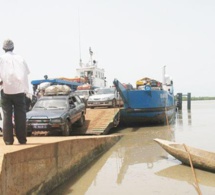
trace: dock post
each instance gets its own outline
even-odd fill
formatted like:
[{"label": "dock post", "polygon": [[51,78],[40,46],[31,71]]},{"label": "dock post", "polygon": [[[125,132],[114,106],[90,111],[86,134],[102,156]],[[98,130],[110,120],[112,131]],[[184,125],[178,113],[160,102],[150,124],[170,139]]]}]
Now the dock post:
[{"label": "dock post", "polygon": [[191,110],[191,93],[187,93],[187,109],[190,110]]},{"label": "dock post", "polygon": [[177,93],[177,97],[176,95],[177,101],[177,105],[176,105],[178,109],[178,110],[182,110],[182,93]]}]

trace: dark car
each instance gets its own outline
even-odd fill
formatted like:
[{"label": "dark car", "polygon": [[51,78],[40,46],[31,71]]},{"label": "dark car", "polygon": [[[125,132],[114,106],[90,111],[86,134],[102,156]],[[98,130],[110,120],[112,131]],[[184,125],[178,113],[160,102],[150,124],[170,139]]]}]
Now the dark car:
[{"label": "dark car", "polygon": [[31,111],[27,112],[27,122],[26,120],[27,128],[27,133],[29,137],[33,131],[60,131],[63,136],[69,136],[71,132],[73,123],[79,126],[83,126],[85,121],[86,107],[83,101],[79,96],[72,94],[69,95],[47,96],[40,97],[34,106]]}]

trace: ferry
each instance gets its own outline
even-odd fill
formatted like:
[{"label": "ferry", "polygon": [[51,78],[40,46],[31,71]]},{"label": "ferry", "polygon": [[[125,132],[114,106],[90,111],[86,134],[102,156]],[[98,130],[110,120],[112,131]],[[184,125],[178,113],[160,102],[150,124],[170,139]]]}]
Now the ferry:
[{"label": "ferry", "polygon": [[165,74],[165,68],[164,66],[163,75],[163,83],[153,79],[146,77],[137,81],[136,84],[136,89],[129,85],[122,84],[119,80],[115,79],[113,83],[122,98],[124,103],[124,107],[119,111],[120,119],[120,125],[126,126],[145,125],[151,125],[168,124],[174,121],[175,113],[176,110],[174,101],[174,97],[173,82],[170,77]]},{"label": "ferry", "polygon": [[98,66],[98,62],[97,61],[93,59],[93,53],[91,49],[90,47],[89,49],[90,59],[88,63],[85,64],[81,62],[83,61],[81,59],[79,65],[81,67],[76,69],[76,70],[78,77],[83,78],[85,79],[85,83],[86,83],[90,84],[93,88],[97,88],[106,87],[106,81],[105,72],[103,68],[99,68]]},{"label": "ferry", "polygon": [[80,58],[80,61],[79,66],[81,66],[76,69],[76,72],[77,76],[69,78],[65,77],[60,77],[49,79],[47,75],[44,76],[44,79],[36,80],[32,80],[31,83],[33,86],[33,90],[35,95],[46,88],[47,87],[51,85],[58,85],[56,84],[62,85],[66,85],[68,86],[74,91],[78,89],[80,90],[82,89],[86,90],[87,89],[94,89],[102,87],[106,87],[106,80],[105,73],[104,69],[98,67],[98,63],[97,61],[93,59],[93,53],[91,49],[92,48],[89,48],[90,58],[89,62],[84,64]]}]

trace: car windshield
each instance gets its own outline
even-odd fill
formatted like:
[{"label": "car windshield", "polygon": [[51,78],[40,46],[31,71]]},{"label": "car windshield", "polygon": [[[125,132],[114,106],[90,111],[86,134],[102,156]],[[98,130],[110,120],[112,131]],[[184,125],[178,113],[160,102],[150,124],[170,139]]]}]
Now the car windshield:
[{"label": "car windshield", "polygon": [[80,96],[81,95],[88,95],[88,91],[84,91],[80,90],[81,91],[75,91],[75,94]]},{"label": "car windshield", "polygon": [[33,109],[63,109],[67,108],[67,101],[64,99],[44,99],[37,101],[37,102],[34,107]]},{"label": "car windshield", "polygon": [[105,88],[103,89],[98,89],[97,93],[95,94],[114,94],[115,90],[114,88]]}]

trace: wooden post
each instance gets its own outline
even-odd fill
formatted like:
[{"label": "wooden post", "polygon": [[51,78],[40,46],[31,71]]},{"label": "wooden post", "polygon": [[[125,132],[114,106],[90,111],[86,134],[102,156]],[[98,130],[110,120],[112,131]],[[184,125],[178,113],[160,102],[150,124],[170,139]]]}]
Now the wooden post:
[{"label": "wooden post", "polygon": [[191,110],[191,93],[187,93],[187,109],[190,110]]},{"label": "wooden post", "polygon": [[178,109],[178,110],[182,110],[182,93],[177,93],[177,105],[176,105]]}]

